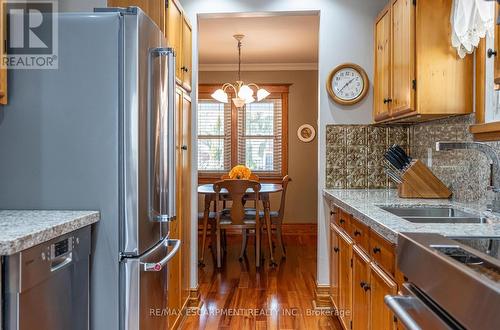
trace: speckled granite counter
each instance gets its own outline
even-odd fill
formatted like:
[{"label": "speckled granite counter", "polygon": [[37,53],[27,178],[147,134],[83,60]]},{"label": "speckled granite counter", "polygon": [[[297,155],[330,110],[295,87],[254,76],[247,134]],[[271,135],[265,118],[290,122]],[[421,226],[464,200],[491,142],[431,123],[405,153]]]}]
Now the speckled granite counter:
[{"label": "speckled granite counter", "polygon": [[41,210],[0,210],[0,255],[8,255],[13,254],[67,233],[81,228],[99,221],[100,217],[99,212],[93,211],[63,211]]},{"label": "speckled granite counter", "polygon": [[[391,242],[397,242],[397,232],[424,232],[437,233],[451,237],[463,237],[467,236],[480,237],[500,237],[500,216],[486,211],[486,203],[459,203],[448,200],[426,199],[408,199],[398,198],[396,190],[382,189],[368,189],[364,190],[348,189],[324,189],[323,194],[326,199],[342,208],[383,236]],[[413,223],[406,220],[381,209],[379,206],[397,206],[395,205],[412,206],[426,205],[443,206],[452,206],[470,213],[484,216],[488,218],[487,223],[480,224],[476,223],[458,223],[454,224],[446,223]]]}]

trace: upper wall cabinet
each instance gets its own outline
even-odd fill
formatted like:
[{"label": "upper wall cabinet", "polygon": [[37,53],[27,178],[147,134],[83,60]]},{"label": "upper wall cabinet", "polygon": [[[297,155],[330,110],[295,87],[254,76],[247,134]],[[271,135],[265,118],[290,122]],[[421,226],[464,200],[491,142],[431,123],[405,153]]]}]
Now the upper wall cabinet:
[{"label": "upper wall cabinet", "polygon": [[192,32],[190,24],[180,5],[177,0],[166,0],[167,6],[166,28],[165,28],[167,40],[170,46],[174,48],[176,52],[176,72],[177,82],[190,92],[191,89],[191,82],[192,54],[191,56],[192,48]]},{"label": "upper wall cabinet", "polygon": [[188,91],[191,91],[192,47],[192,31],[191,26],[180,4],[177,0],[108,0],[108,7],[119,7],[138,6],[157,24],[165,35],[169,46],[175,49],[176,57],[176,76],[178,84]]},{"label": "upper wall cabinet", "polygon": [[[480,41],[478,48],[476,50],[476,110],[476,124],[471,126],[470,130],[474,135],[475,140],[482,141],[491,141],[500,140],[500,26],[496,25],[494,32],[494,36],[488,36]],[[499,13],[500,8],[496,3],[495,14]]]},{"label": "upper wall cabinet", "polygon": [[415,122],[453,115],[465,114],[473,112],[473,62],[471,57],[461,60],[451,46],[449,17],[451,10],[452,0],[391,0],[377,18],[375,25],[375,54],[374,105],[373,114],[375,122],[387,122],[400,121]]}]

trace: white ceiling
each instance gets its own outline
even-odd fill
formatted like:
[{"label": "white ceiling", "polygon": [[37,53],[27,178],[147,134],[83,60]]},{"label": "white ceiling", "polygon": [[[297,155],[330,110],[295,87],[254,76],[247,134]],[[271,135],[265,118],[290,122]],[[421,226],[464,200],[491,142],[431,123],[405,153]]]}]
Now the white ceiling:
[{"label": "white ceiling", "polygon": [[199,57],[200,69],[221,68],[233,67],[238,62],[237,49],[237,42],[232,36],[236,34],[244,34],[242,49],[242,64],[244,70],[259,66],[271,66],[280,65],[286,67],[316,67],[318,60],[318,39],[319,15],[303,15],[299,16],[285,15],[284,16],[246,17],[204,17],[199,19]]}]

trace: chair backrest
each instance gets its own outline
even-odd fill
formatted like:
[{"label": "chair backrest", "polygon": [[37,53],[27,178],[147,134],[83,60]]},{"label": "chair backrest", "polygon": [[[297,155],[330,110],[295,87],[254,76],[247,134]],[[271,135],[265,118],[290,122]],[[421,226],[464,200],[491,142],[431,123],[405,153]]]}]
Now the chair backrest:
[{"label": "chair backrest", "polygon": [[288,174],[282,179],[282,192],[281,196],[280,207],[278,212],[278,216],[282,221],[284,214],[286,198],[286,193],[288,184],[291,180],[291,179]]},{"label": "chair backrest", "polygon": [[[254,181],[258,181],[260,180],[259,176],[253,173],[251,173],[249,180]],[[224,174],[221,176],[221,180],[229,180],[231,179],[229,175],[228,174]]]},{"label": "chair backrest", "polygon": [[[246,200],[252,200],[256,201],[256,205],[258,205],[257,201],[259,200],[259,193],[261,186],[259,182],[248,180],[230,179],[218,181],[214,184],[213,188],[216,193],[216,203],[224,199],[221,192],[224,189],[228,191],[222,193],[229,195],[232,202],[230,212],[232,224],[242,224],[245,217],[244,198],[247,194],[247,190],[250,189],[254,192],[251,196],[246,198]],[[259,213],[257,209],[257,218]]]}]

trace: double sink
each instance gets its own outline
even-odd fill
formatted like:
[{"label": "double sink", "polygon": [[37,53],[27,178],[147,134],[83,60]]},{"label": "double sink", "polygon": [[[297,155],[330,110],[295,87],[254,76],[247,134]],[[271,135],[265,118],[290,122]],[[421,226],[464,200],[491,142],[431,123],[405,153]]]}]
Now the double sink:
[{"label": "double sink", "polygon": [[412,223],[483,223],[486,221],[479,216],[452,207],[440,206],[417,206],[413,207],[409,206],[380,206],[380,208],[390,213],[400,217]]}]

